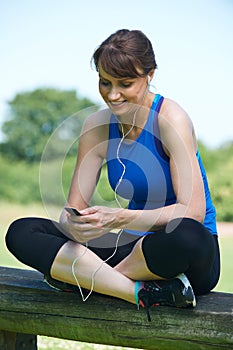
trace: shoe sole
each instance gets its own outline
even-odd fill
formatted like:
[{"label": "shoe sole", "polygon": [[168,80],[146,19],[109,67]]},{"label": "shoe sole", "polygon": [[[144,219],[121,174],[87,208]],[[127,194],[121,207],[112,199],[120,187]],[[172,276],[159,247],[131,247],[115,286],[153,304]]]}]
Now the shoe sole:
[{"label": "shoe sole", "polygon": [[195,295],[188,279],[185,274],[181,274],[176,277],[177,278],[182,282],[185,287],[187,291],[187,294],[186,292],[185,297],[187,301],[187,307],[196,307],[196,300]]}]

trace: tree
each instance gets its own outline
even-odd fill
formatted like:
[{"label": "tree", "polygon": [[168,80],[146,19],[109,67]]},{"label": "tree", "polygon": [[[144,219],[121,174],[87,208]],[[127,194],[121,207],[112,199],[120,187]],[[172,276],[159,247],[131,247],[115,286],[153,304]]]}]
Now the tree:
[{"label": "tree", "polygon": [[[13,100],[9,102],[10,110],[10,119],[3,124],[2,131],[6,136],[6,140],[2,143],[1,148],[3,152],[8,158],[19,159],[25,159],[28,161],[36,161],[40,160],[44,148],[50,136],[57,127],[67,118],[77,112],[95,105],[93,102],[86,98],[77,98],[76,91],[72,90],[65,91],[49,88],[46,89],[37,89],[33,91],[17,94]],[[79,131],[81,128],[81,120],[79,123]]]}]

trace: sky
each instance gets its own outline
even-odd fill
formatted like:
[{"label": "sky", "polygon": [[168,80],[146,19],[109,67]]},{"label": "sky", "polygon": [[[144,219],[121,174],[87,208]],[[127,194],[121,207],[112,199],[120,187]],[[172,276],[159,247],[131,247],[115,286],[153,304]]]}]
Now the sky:
[{"label": "sky", "polygon": [[233,100],[232,96],[233,70],[233,0],[140,0],[95,1],[73,0],[0,0],[0,125],[7,118],[7,103],[17,94],[38,88],[51,87],[62,89],[75,89],[79,97],[87,97],[95,102],[102,103],[98,90],[98,75],[90,63],[93,52],[110,34],[121,28],[142,30],[150,39],[154,48],[158,69],[152,82],[154,91],[172,99],[179,103],[188,113],[193,121],[198,139],[202,140],[208,147],[217,147],[228,141],[233,141]]}]

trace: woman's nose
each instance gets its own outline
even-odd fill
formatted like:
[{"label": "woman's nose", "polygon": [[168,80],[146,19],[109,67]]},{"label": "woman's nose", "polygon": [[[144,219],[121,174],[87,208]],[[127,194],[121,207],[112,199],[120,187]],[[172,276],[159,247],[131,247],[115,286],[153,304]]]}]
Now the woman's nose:
[{"label": "woman's nose", "polygon": [[111,88],[108,94],[108,99],[112,101],[119,99],[119,98],[121,94],[119,88],[115,87],[111,87]]}]

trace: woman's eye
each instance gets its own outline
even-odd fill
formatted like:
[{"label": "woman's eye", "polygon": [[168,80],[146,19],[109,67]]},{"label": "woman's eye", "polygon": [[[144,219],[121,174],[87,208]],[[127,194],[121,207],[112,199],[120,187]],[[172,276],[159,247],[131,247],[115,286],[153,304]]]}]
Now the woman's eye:
[{"label": "woman's eye", "polygon": [[[123,82],[119,82],[118,85],[119,87],[126,88],[130,87],[133,83],[131,82],[127,82],[121,81]],[[103,87],[107,87],[111,85],[111,82],[107,80],[104,80],[100,79],[99,82],[99,84],[103,86]]]},{"label": "woman's eye", "polygon": [[107,81],[100,80],[99,83],[103,86],[108,86],[110,83]]},{"label": "woman's eye", "polygon": [[122,86],[126,88],[131,86],[133,84],[129,83],[123,83]]},{"label": "woman's eye", "polygon": [[121,82],[120,86],[121,84],[121,86],[126,88],[131,86],[132,84],[132,82]]}]

